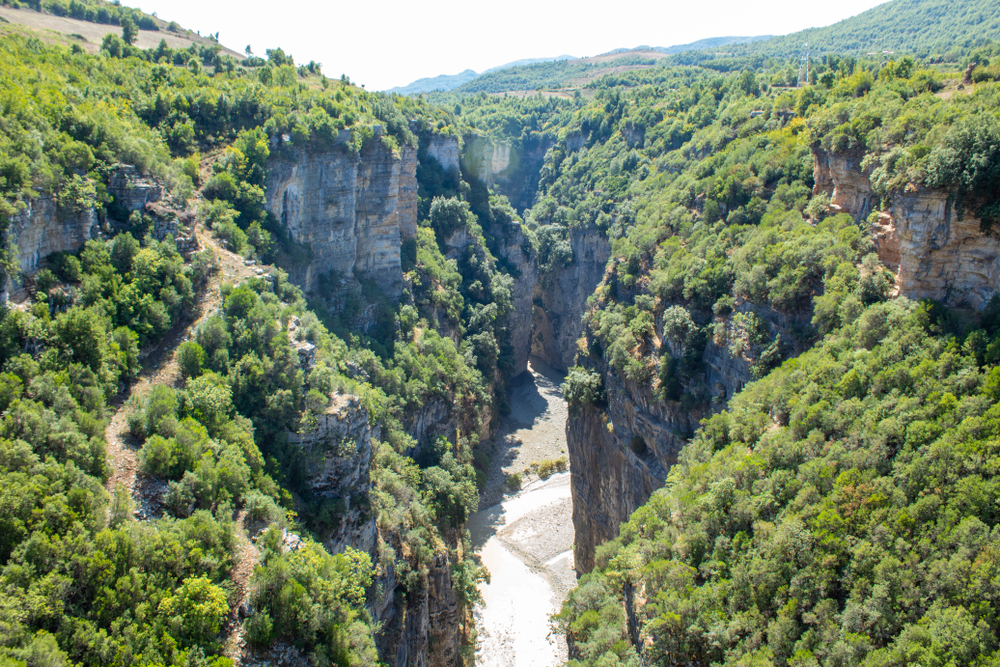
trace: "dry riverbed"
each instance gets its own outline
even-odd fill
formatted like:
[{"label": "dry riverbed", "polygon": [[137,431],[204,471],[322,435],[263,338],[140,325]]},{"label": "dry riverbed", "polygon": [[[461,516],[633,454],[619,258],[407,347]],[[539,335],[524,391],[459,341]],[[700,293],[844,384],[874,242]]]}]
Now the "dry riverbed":
[{"label": "dry riverbed", "polygon": [[[483,667],[545,667],[563,664],[567,658],[566,640],[551,631],[550,616],[558,611],[569,589],[576,583],[571,550],[574,538],[569,472],[561,472],[542,480],[531,468],[534,463],[566,457],[565,425],[568,411],[559,389],[563,377],[539,359],[531,358],[528,373],[515,380],[509,396],[511,411],[495,440],[493,461],[478,512],[468,522],[474,546],[491,575],[490,583],[479,586],[484,603],[475,609],[479,639],[476,663]],[[521,474],[523,488],[514,495],[506,486],[507,475]]]}]

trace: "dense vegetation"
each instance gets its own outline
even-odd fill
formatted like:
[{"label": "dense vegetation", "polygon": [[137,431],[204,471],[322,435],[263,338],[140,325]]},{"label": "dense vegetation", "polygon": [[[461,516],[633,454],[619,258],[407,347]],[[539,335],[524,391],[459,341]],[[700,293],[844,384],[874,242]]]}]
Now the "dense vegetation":
[{"label": "dense vegetation", "polygon": [[[213,46],[140,50],[133,45],[141,15],[89,16],[105,3],[71,2],[66,14],[122,24],[96,57],[5,28],[0,44],[0,205],[5,273],[16,280],[16,255],[5,226],[39,197],[53,198],[62,214],[94,208],[106,238],[46,261],[24,306],[4,308],[0,321],[0,660],[7,664],[228,664],[220,632],[236,598],[237,518],[260,536],[244,636],[255,646],[293,641],[318,664],[376,664],[379,627],[370,614],[381,579],[398,581],[395,604],[420,602],[433,567],[446,563],[466,620],[483,572],[471,561],[465,528],[488,464],[478,442],[505,410],[504,388],[514,369],[510,330],[514,276],[501,248],[520,219],[544,282],[575,261],[569,236],[583,228],[602,230],[613,244],[611,270],[587,307],[585,349],[564,388],[574,411],[602,406],[605,374],[617,374],[681,409],[709,413],[732,401],[694,435],[666,485],[598,555],[598,569],[572,594],[560,617],[578,664],[983,664],[996,657],[996,410],[1000,337],[995,306],[980,316],[890,298],[893,277],[873,254],[868,217],[911,187],[946,188],[960,215],[976,215],[987,229],[1000,219],[997,45],[986,40],[993,11],[970,0],[939,21],[936,3],[896,1],[863,19],[873,40],[889,40],[891,20],[915,29],[904,44],[919,57],[866,56],[842,26],[829,29],[830,52],[814,62],[801,88],[798,55],[767,51],[769,42],[733,48],[734,56],[684,52],[654,66],[599,77],[571,99],[488,97],[486,91],[559,87],[595,73],[589,64],[545,63],[480,76],[475,93],[440,96],[447,109],[423,101],[366,92],[276,49],[238,63]],[[533,205],[521,212],[469,174],[450,173],[418,151],[418,234],[400,248],[407,289],[396,302],[362,279],[345,296],[329,274],[310,302],[280,269],[231,285],[218,276],[210,252],[183,259],[171,237],[156,240],[144,215],[131,215],[108,193],[109,177],[122,162],[165,184],[169,206],[196,212],[217,237],[242,256],[293,266],[310,256],[264,208],[268,157],[307,143],[357,154],[371,141],[390,149],[473,130],[546,155]],[[370,492],[350,499],[357,521],[375,521],[377,549],[330,554],[322,544],[347,520],[346,500],[318,495],[309,484],[317,461],[290,436],[310,434],[337,396],[355,395],[375,428]],[[127,490],[107,489],[106,427],[115,409],[123,409],[144,476],[163,485],[163,517],[136,519]],[[815,154],[845,154],[869,172],[878,203],[854,216],[831,211],[827,194],[813,194]],[[177,350],[179,381],[138,392],[121,408],[147,352],[194,312],[210,288],[222,302]],[[746,364],[755,382],[734,399],[708,387],[704,358],[709,345]],[[422,411],[441,406],[448,412],[447,436],[415,437]],[[979,12],[987,28],[948,43],[940,37]],[[301,548],[288,548],[286,530],[302,537]],[[306,342],[314,357],[304,363],[296,350]],[[957,85],[970,62],[971,89]]]},{"label": "dense vegetation", "polygon": [[[988,664],[997,659],[996,570],[998,515],[996,505],[998,367],[995,306],[979,321],[957,322],[939,311],[901,300],[869,307],[809,351],[750,386],[732,400],[727,411],[709,419],[684,450],[667,483],[622,529],[620,538],[598,549],[598,570],[584,578],[563,609],[562,618],[579,664],[640,664],[633,642],[642,647],[645,663],[836,665]],[[622,591],[636,604],[637,624],[628,626],[622,607]]]},{"label": "dense vegetation", "polygon": [[[249,529],[262,529],[260,567],[253,575],[246,638],[259,647],[281,638],[294,641],[321,664],[376,664],[375,629],[367,610],[375,572],[394,571],[397,599],[419,599],[431,564],[442,553],[465,611],[475,598],[479,568],[461,557],[464,521],[478,502],[472,452],[495,395],[512,370],[505,315],[510,310],[509,277],[499,271],[478,222],[504,224],[515,216],[503,200],[483,200],[472,213],[459,185],[426,177],[423,228],[409,261],[414,289],[412,306],[391,305],[390,328],[373,337],[333,337],[282,273],[222,287],[223,306],[176,353],[184,379],[176,386],[156,385],[126,403],[129,434],[138,447],[142,475],[165,483],[163,518],[134,520],[128,489],[103,490],[110,473],[104,436],[114,405],[140,371],[140,353],[191,314],[213,269],[209,253],[184,262],[170,238],[157,242],[145,215],[131,215],[107,193],[109,174],[122,162],[166,184],[168,205],[182,208],[197,186],[203,191],[203,219],[237,251],[287,260],[298,250],[263,208],[263,179],[269,154],[301,143],[330,144],[349,131],[345,151],[379,139],[391,148],[416,141],[413,131],[449,131],[449,115],[418,103],[365,93],[344,81],[329,84],[302,78],[283,51],[251,71],[205,62],[209,54],[107,47],[96,57],[13,33],[4,38],[0,169],[4,223],[37,197],[53,197],[65,212],[95,208],[106,232],[129,229],[108,241],[92,241],[78,254],[52,257],[36,277],[28,310],[5,309],[3,322],[4,418],[2,568],[2,659],[25,665],[67,660],[88,664],[228,664],[220,631],[234,601],[235,517],[246,514]],[[313,495],[309,483],[311,459],[287,435],[309,432],[336,392],[356,394],[383,436],[374,446],[371,496],[361,504],[363,515],[376,519],[382,538],[375,560],[360,551],[331,556],[320,544],[343,519],[343,501]],[[433,399],[446,402],[460,428],[460,441],[419,443],[407,433],[406,417]],[[458,260],[443,257],[441,243],[464,226],[479,242]],[[315,346],[315,365],[304,367],[292,344],[301,339]],[[303,549],[284,548],[285,528],[303,536]],[[206,174],[199,166],[204,151],[220,150]],[[17,250],[8,240],[4,248],[11,277]],[[376,140],[372,128],[377,122],[389,131]],[[458,333],[460,345],[437,331]]]}]

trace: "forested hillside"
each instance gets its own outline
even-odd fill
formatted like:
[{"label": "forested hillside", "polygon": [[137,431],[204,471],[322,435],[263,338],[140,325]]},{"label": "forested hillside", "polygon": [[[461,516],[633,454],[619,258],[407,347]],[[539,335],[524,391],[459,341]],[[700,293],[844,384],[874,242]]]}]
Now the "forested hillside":
[{"label": "forested hillside", "polygon": [[[687,53],[662,59],[538,64],[480,76],[477,92],[425,100],[367,92],[279,49],[238,60],[207,44],[138,48],[129,11],[103,18],[122,24],[94,55],[5,24],[0,39],[0,213],[5,304],[0,315],[0,661],[4,664],[217,665],[260,661],[302,664],[472,664],[478,583],[486,576],[473,555],[465,521],[477,509],[510,379],[526,367],[529,350],[566,366],[577,569],[586,573],[556,621],[569,640],[571,664],[988,665],[998,661],[996,400],[1000,399],[997,223],[1000,219],[1000,47],[990,40],[997,11],[985,3],[894,2],[827,30],[802,86],[799,55],[761,41],[729,56]],[[487,95],[574,83],[579,93],[560,97]],[[103,3],[80,2],[64,11],[98,21]],[[902,44],[873,49],[856,36]]]},{"label": "forested hillside", "polygon": [[[570,639],[572,664],[984,664],[995,658],[997,625],[989,606],[996,515],[990,501],[996,462],[989,422],[994,402],[995,304],[981,315],[894,298],[900,266],[876,234],[887,212],[922,193],[938,192],[985,233],[996,221],[997,86],[990,62],[996,47],[987,42],[960,59],[979,63],[967,76],[906,57],[826,57],[812,67],[817,85],[791,90],[793,65],[775,61],[756,71],[746,69],[753,60],[732,59],[724,76],[707,67],[671,67],[614,75],[595,81],[593,102],[465,101],[462,118],[499,133],[520,111],[527,126],[558,136],[543,166],[537,202],[524,217],[538,239],[540,269],[552,275],[578,261],[569,246],[578,229],[603,229],[613,244],[607,274],[589,302],[577,363],[563,388],[574,410],[568,428],[575,475],[584,475],[579,451],[598,446],[589,422],[628,450],[623,457],[639,468],[676,463],[661,490],[593,557],[594,570],[571,595],[559,620]],[[870,193],[842,191],[835,202],[820,179],[826,157],[845,156]],[[710,416],[694,433],[666,433],[618,418],[634,409],[650,421],[676,415]],[[580,530],[602,522],[589,514],[577,523],[577,563],[588,567]],[[594,468],[591,487],[618,485]]]},{"label": "forested hillside", "polygon": [[[245,269],[243,257],[291,262],[303,250],[266,210],[262,185],[268,157],[282,142],[357,149],[374,140],[391,148],[412,141],[423,126],[447,132],[448,114],[409,102],[366,93],[344,82],[323,84],[281,51],[248,70],[216,60],[211,52],[142,51],[111,39],[98,57],[22,35],[3,38],[0,129],[1,218],[14,225],[50,197],[61,217],[96,210],[99,237],[78,251],[52,255],[31,276],[19,276],[13,228],[7,227],[4,264],[16,298],[3,312],[2,544],[0,651],[10,664],[227,664],[243,650],[229,640],[241,636],[254,651],[285,641],[321,664],[376,664],[376,639],[390,656],[409,605],[426,604],[429,569],[444,580],[459,612],[446,636],[458,635],[476,592],[477,567],[463,555],[461,526],[478,501],[471,449],[512,366],[502,317],[510,310],[509,293],[466,202],[444,198],[430,185],[423,210],[427,220],[408,260],[416,297],[388,314],[391,327],[383,337],[334,336],[320,323],[332,313],[309,311],[301,291],[278,269]],[[314,452],[290,443],[309,435],[346,400],[364,413],[371,470],[347,499],[316,490]],[[405,414],[437,400],[446,402],[462,437],[451,444],[417,442],[402,425]],[[142,490],[104,484],[121,476],[107,453],[110,420],[121,413]],[[129,192],[110,188],[124,162],[165,188],[156,206],[129,211]],[[370,522],[380,537],[370,550],[327,551],[324,540],[344,532],[347,521]],[[484,254],[459,262],[445,260],[434,234],[445,227],[467,231]],[[180,370],[169,383],[130,393],[130,387],[162,353]],[[179,254],[179,238],[213,234],[239,257],[202,238],[202,252]],[[376,625],[379,605],[401,610],[402,621]],[[502,218],[507,209],[498,199],[479,211]],[[246,588],[247,620],[233,616]],[[440,307],[448,336],[433,328]],[[219,308],[189,324],[211,302]],[[375,123],[389,132],[375,137]]]}]

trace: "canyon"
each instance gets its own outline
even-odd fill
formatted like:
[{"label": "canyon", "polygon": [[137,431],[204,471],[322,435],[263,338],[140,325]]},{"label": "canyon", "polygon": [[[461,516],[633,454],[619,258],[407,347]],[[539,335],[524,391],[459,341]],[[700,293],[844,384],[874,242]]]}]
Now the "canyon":
[{"label": "canyon", "polygon": [[[289,147],[276,151],[268,163],[267,210],[280,220],[294,242],[308,248],[307,259],[283,267],[306,292],[317,290],[322,275],[334,272],[350,285],[371,279],[389,298],[400,299],[406,287],[402,265],[402,246],[416,235],[418,220],[418,170],[427,164],[507,196],[519,211],[531,205],[543,157],[550,144],[540,143],[521,150],[480,136],[424,135],[419,146],[392,147],[377,128],[374,139],[355,152],[347,132],[331,145]],[[565,423],[565,445],[570,459],[574,566],[579,574],[591,570],[597,545],[616,536],[619,526],[663,484],[686,441],[710,411],[724,408],[727,400],[752,378],[749,358],[733,355],[725,346],[709,340],[703,355],[712,401],[709,408],[692,410],[659,398],[649,387],[623,378],[599,356],[587,363],[602,377],[607,402],[582,408]],[[870,226],[874,248],[882,262],[896,273],[898,296],[934,299],[953,305],[981,308],[1000,291],[1000,240],[981,231],[978,219],[958,216],[946,193],[915,187],[895,196],[884,211],[857,156],[814,152],[815,193],[829,194],[833,212],[846,212]],[[594,290],[615,281],[611,245],[604,231],[584,225],[567,230],[573,258],[567,266],[540,275],[527,236],[517,220],[487,229],[501,261],[511,269],[513,310],[508,319],[516,375],[528,370],[530,354],[559,371],[566,371],[589,344],[583,318]],[[316,458],[312,483],[317,493],[345,500],[344,520],[326,542],[333,552],[352,546],[377,556],[380,545],[392,545],[396,537],[384,533],[353,499],[371,490],[370,467],[378,431],[351,395],[341,395],[310,433],[295,441]],[[403,597],[391,563],[381,563],[370,612],[383,628],[379,641],[383,655],[394,665],[446,665],[454,662],[467,636],[458,606],[446,550],[437,551],[422,594]],[[14,217],[7,234],[17,245],[19,270],[30,275],[48,253],[74,250],[107,232],[107,225],[93,208],[62,207],[55,197],[35,198]],[[150,211],[162,197],[162,186],[123,165],[113,175],[108,190],[121,212]],[[437,402],[410,416],[409,429],[419,442],[456,431],[449,405]],[[755,312],[779,332],[807,321],[758,307]],[[497,434],[498,419],[479,425],[483,442]],[[447,244],[456,253],[472,241],[455,236]],[[678,358],[684,349],[670,350]]]}]

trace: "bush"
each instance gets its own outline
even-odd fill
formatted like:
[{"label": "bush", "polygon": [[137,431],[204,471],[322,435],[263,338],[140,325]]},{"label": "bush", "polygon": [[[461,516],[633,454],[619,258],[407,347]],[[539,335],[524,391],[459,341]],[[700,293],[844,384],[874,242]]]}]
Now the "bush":
[{"label": "bush", "polygon": [[567,461],[566,457],[561,457],[557,459],[550,459],[532,463],[531,466],[542,480],[547,479],[556,473],[567,471]]},{"label": "bush", "polygon": [[577,366],[570,369],[565,381],[561,386],[563,396],[571,408],[578,408],[590,405],[598,405],[604,401],[603,380],[599,373]]},{"label": "bush", "polygon": [[178,364],[184,378],[199,377],[206,362],[206,354],[202,347],[197,343],[192,341],[184,342],[178,349],[177,354]]},{"label": "bush", "polygon": [[517,473],[506,475],[505,484],[508,490],[513,493],[519,492],[522,487],[522,475]]}]

